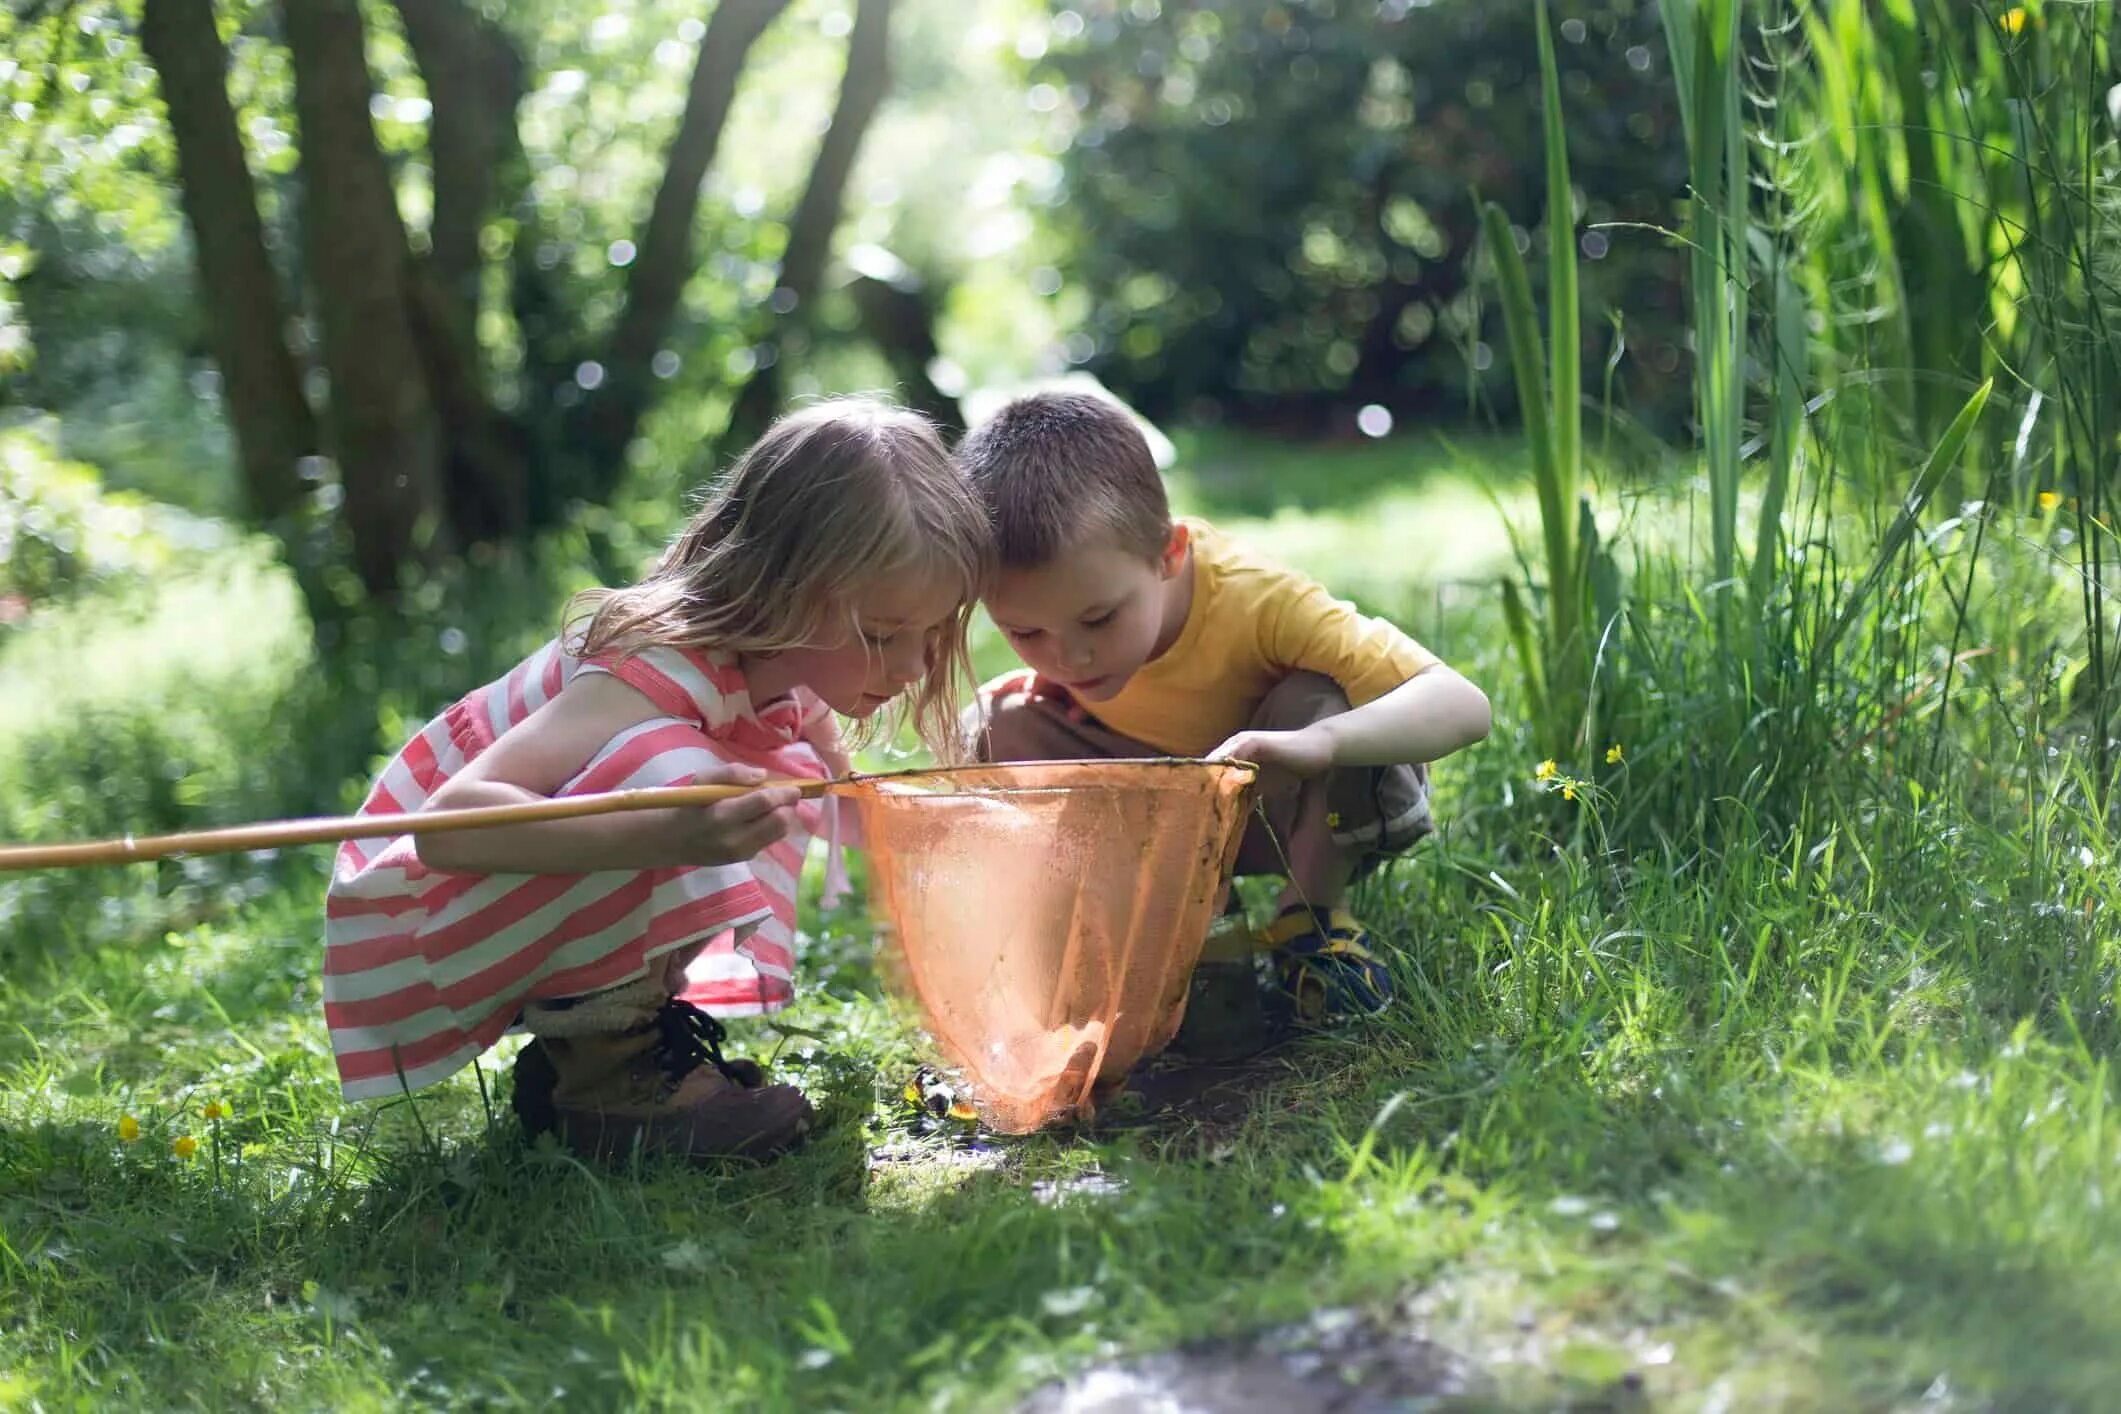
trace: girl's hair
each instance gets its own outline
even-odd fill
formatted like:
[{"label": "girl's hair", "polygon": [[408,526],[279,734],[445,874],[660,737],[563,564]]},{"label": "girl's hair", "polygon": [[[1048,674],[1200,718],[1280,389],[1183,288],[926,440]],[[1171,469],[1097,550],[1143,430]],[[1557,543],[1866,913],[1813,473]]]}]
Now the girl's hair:
[{"label": "girl's hair", "polygon": [[944,625],[924,676],[899,712],[940,760],[962,756],[955,703],[971,678],[966,638],[971,611],[993,572],[993,552],[985,515],[929,420],[870,397],[824,400],[780,418],[705,495],[704,502],[649,575],[628,589],[591,589],[574,597],[566,610],[567,635],[580,656],[625,655],[656,645],[766,656],[856,631],[856,607],[862,596],[892,581],[921,576],[956,587],[960,604]]}]

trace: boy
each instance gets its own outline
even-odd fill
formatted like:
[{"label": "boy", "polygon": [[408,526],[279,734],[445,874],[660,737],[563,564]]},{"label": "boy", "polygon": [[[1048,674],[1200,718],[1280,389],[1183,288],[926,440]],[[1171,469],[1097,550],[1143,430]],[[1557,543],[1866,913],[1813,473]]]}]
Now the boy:
[{"label": "boy", "polygon": [[1369,952],[1367,930],[1343,907],[1352,880],[1384,858],[1401,853],[1431,831],[1426,764],[1482,739],[1491,727],[1485,694],[1391,624],[1358,614],[1315,582],[1253,554],[1197,519],[1174,520],[1148,444],[1127,411],[1101,396],[1047,392],[1016,399],[964,439],[957,454],[995,529],[1002,570],[985,601],[991,617],[1030,669],[984,685],[971,715],[977,752],[985,761],[1166,756],[1234,758],[1258,762],[1268,831],[1255,822],[1240,846],[1238,873],[1287,875],[1276,918],[1260,939],[1275,950],[1275,977],[1305,1020],[1386,1005],[1390,978]]}]

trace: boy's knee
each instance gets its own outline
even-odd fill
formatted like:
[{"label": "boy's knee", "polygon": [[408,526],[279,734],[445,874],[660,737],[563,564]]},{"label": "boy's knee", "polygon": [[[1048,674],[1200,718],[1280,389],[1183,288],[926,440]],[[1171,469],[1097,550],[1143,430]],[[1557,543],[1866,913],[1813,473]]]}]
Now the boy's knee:
[{"label": "boy's knee", "polygon": [[[1313,817],[1300,812],[1298,792],[1290,791],[1285,801],[1267,801],[1267,813],[1275,832],[1290,846],[1314,830],[1320,838],[1301,840],[1305,850],[1327,850],[1363,864],[1404,851],[1433,830],[1426,766],[1412,763],[1384,767],[1338,767],[1316,782],[1324,809]],[[1348,697],[1336,682],[1320,674],[1299,672],[1283,678],[1262,701],[1249,726],[1255,730],[1298,730],[1352,709]],[[1254,849],[1251,857],[1256,863],[1262,851]]]},{"label": "boy's knee", "polygon": [[960,724],[976,760],[986,763],[1051,759],[1072,755],[1069,738],[1054,704],[1032,693],[1029,674],[1012,676],[984,685],[962,715]]},{"label": "boy's knee", "polygon": [[1324,675],[1308,672],[1296,672],[1286,676],[1271,689],[1255,711],[1250,724],[1252,730],[1269,731],[1297,730],[1351,710],[1349,699],[1337,683]]}]

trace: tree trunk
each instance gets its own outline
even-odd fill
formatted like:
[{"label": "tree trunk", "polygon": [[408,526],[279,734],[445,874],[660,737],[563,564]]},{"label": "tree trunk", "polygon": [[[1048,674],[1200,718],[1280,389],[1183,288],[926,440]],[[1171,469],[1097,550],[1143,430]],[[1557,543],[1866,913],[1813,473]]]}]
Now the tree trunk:
[{"label": "tree trunk", "polygon": [[293,551],[298,533],[292,521],[306,493],[298,464],[318,451],[317,427],[286,339],[287,311],[265,241],[254,187],[224,82],[229,61],[216,27],[212,0],[146,0],[141,23],[141,42],[157,70],[177,151],[182,205],[193,234],[194,258],[210,348],[222,374],[225,401],[236,440],[248,510],[259,523],[274,528]]},{"label": "tree trunk", "polygon": [[394,598],[402,569],[440,540],[440,436],[436,412],[410,317],[410,259],[406,236],[370,119],[371,88],[358,0],[290,0],[283,8],[287,44],[293,61],[301,146],[304,241],[330,380],[328,427],[340,470],[357,571],[371,597]]},{"label": "tree trunk", "polygon": [[493,543],[518,538],[531,528],[527,451],[521,427],[492,406],[474,347],[468,345],[454,317],[457,312],[432,261],[422,261],[407,268],[407,291],[410,326],[422,357],[422,372],[440,417],[441,499],[447,525],[458,543]]},{"label": "tree trunk", "polygon": [[425,356],[424,372],[440,415],[444,438],[443,499],[450,526],[462,541],[491,541],[517,537],[529,527],[527,469],[519,430],[492,406],[478,333],[485,265],[480,237],[494,205],[503,164],[520,157],[514,116],[522,94],[523,63],[505,33],[457,0],[395,0],[432,105],[429,140],[435,195],[429,254],[409,282],[412,327]]},{"label": "tree trunk", "polygon": [[582,406],[570,439],[587,461],[584,491],[596,500],[608,495],[623,473],[626,451],[654,394],[654,360],[668,334],[683,290],[696,268],[693,240],[699,193],[711,166],[750,48],[789,0],[723,0],[716,7],[701,42],[682,119],[668,154],[665,173],[628,274],[625,302],[604,359],[605,382]]},{"label": "tree trunk", "polygon": [[939,389],[928,371],[940,354],[934,337],[935,305],[922,279],[908,272],[895,279],[866,273],[857,276],[850,287],[864,331],[884,355],[899,383],[900,397],[907,405],[931,419],[946,436],[953,438],[963,430],[963,413],[956,399]]},{"label": "tree trunk", "polygon": [[517,144],[515,113],[522,94],[524,64],[505,33],[457,0],[394,0],[433,107],[428,134],[434,192],[430,261],[443,293],[452,332],[461,346],[477,354],[476,326],[485,267],[480,236],[494,202],[500,163]]},{"label": "tree trunk", "polygon": [[847,64],[835,111],[792,219],[762,337],[757,342],[757,369],[738,395],[723,437],[723,447],[740,451],[765,430],[780,402],[780,365],[791,333],[807,323],[842,209],[846,185],[863,137],[889,86],[889,31],[893,0],[860,0],[850,41]]}]

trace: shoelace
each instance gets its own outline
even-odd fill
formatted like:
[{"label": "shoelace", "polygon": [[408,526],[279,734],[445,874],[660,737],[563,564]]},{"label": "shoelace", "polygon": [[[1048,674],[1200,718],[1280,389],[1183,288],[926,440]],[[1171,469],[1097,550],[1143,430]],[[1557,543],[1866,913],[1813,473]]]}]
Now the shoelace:
[{"label": "shoelace", "polygon": [[748,1062],[731,1062],[721,1050],[727,1031],[717,1019],[687,1001],[671,998],[655,1016],[659,1034],[654,1058],[674,1080],[680,1080],[703,1064],[710,1064],[731,1083],[751,1089],[760,1082],[757,1067]]}]

